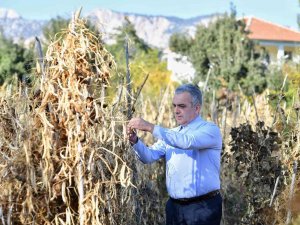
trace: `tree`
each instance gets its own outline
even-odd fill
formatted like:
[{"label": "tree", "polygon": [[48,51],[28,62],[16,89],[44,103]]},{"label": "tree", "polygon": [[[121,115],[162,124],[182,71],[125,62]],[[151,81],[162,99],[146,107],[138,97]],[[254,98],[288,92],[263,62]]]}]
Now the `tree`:
[{"label": "tree", "polygon": [[[234,13],[231,16],[225,15],[209,25],[208,27],[198,26],[196,32],[195,36],[192,40],[191,46],[187,53],[197,73],[195,80],[197,83],[200,81],[204,82],[210,68],[210,85],[216,88],[225,87],[231,90],[238,90],[240,86],[245,92],[247,94],[253,93],[253,90],[260,93],[266,86],[266,81],[265,77],[266,68],[262,61],[262,52],[261,54],[255,51],[255,43],[247,37],[248,33],[245,29],[245,23],[241,20],[236,20]],[[180,53],[180,48],[177,49]]]},{"label": "tree", "polygon": [[178,33],[174,33],[170,38],[169,42],[169,46],[170,50],[178,52],[183,55],[188,55],[190,50],[192,46],[192,39],[185,35],[186,34]]},{"label": "tree", "polygon": [[167,63],[160,61],[159,57],[160,53],[158,50],[152,49],[147,54],[143,54],[138,57],[134,61],[131,65],[131,71],[133,83],[135,89],[141,85],[144,79],[146,74],[150,74],[146,84],[143,89],[144,96],[154,98],[162,95],[164,91],[167,87],[171,80],[170,71],[167,70]]},{"label": "tree", "polygon": [[[149,74],[149,77],[147,82],[143,89],[143,94],[147,97],[154,97],[159,95],[161,91],[165,89],[170,81],[170,73],[167,69],[166,62],[160,61],[160,53],[158,49],[150,48],[142,39],[137,36],[136,31],[133,24],[129,20],[128,18],[125,18],[125,22],[119,31],[115,38],[117,43],[106,47],[113,54],[116,62],[118,66],[118,72],[121,74],[126,74],[126,67],[125,44],[127,40],[129,44],[129,50],[130,68],[132,84],[134,90],[136,91],[138,87],[142,84],[146,75]],[[116,84],[115,85],[120,83],[116,75],[112,82]]]},{"label": "tree", "polygon": [[[110,46],[108,46],[108,49],[112,52],[115,57],[115,58],[119,65],[125,65],[125,50],[124,52],[126,42],[128,42],[129,46],[129,56],[131,60],[135,59],[136,58],[140,55],[146,53],[150,50],[150,48],[142,39],[137,36],[136,31],[133,24],[131,23],[127,17],[125,17],[125,22],[122,27],[118,28],[118,32],[115,36],[116,44],[114,44]],[[125,66],[122,67],[125,69]]]},{"label": "tree", "polygon": [[57,33],[61,32],[62,29],[67,29],[70,22],[70,19],[67,19],[60,16],[55,17],[57,18],[52,18],[43,28],[43,35],[47,44],[49,44],[53,38]]},{"label": "tree", "polygon": [[13,41],[9,39],[6,39],[0,32],[0,85],[2,85],[5,81],[13,78],[13,76],[17,75],[17,76],[20,81],[24,78],[23,77],[29,74],[30,74],[32,66],[33,60],[33,51],[24,47],[20,44],[13,43]]}]

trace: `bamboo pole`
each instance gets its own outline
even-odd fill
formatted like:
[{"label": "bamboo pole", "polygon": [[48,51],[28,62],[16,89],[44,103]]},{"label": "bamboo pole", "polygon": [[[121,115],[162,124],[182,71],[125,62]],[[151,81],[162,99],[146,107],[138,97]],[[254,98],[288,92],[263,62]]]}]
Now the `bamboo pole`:
[{"label": "bamboo pole", "polygon": [[163,120],[163,115],[165,112],[165,107],[167,104],[169,92],[170,85],[168,85],[162,97],[159,105],[159,109],[157,114],[155,118],[155,121],[159,124],[161,124]]},{"label": "bamboo pole", "polygon": [[291,211],[291,205],[294,194],[294,189],[296,176],[298,163],[296,162],[298,161],[294,161],[293,171],[292,180],[290,188],[290,190],[288,204],[288,209],[286,223],[284,224],[288,224],[290,223],[292,218]]},{"label": "bamboo pole", "polygon": [[[127,118],[129,121],[132,117],[132,99],[131,78],[129,64],[129,60],[128,41],[128,37],[126,37],[125,47],[126,67],[127,71],[126,76],[126,83],[127,95],[126,93],[127,99]],[[135,201],[135,219],[137,224],[140,224],[141,220],[141,211],[139,201],[137,196],[134,201]],[[133,183],[136,184],[137,172],[137,167],[138,166],[134,165],[133,172]],[[138,190],[134,188],[133,193],[136,197],[138,193]]]},{"label": "bamboo pole", "polygon": [[207,117],[208,113],[209,115],[209,110],[206,109],[209,107],[205,107],[205,102],[206,102],[205,100],[207,88],[210,76],[213,66],[211,64],[207,73],[204,85],[202,91],[202,113],[203,117]]},{"label": "bamboo pole", "polygon": [[213,93],[213,99],[211,105],[211,117],[212,121],[216,124],[218,124],[218,115],[216,105],[216,95],[215,97],[216,93],[214,92],[216,92],[214,88]]},{"label": "bamboo pole", "polygon": [[2,225],[6,225],[5,220],[3,214],[2,206],[0,206],[0,214]]},{"label": "bamboo pole", "polygon": [[41,43],[38,37],[35,37],[35,43],[36,51],[38,56],[37,60],[38,58],[38,64],[41,71],[42,77],[42,81],[45,81],[46,76],[45,75],[45,70],[44,65],[43,54],[42,50]]},{"label": "bamboo pole", "polygon": [[[82,146],[80,141],[78,140],[77,150],[78,156],[79,157],[77,166],[78,176],[78,185],[79,203],[79,211],[80,225],[84,225],[85,220],[84,205],[83,206],[84,198],[84,185],[83,166],[83,159]],[[81,131],[81,125],[79,113],[76,113],[77,121],[77,136],[79,136]]]},{"label": "bamboo pole", "polygon": [[[83,204],[85,196],[84,195],[84,179],[83,166],[84,162],[83,158],[82,147],[80,140],[78,140],[77,149],[77,154],[78,160],[77,169],[78,175],[77,173],[78,179],[78,192],[79,198],[78,196],[79,212],[79,219],[80,225],[84,225],[85,221],[85,215],[84,204]],[[79,16],[81,11],[81,9],[74,13],[72,15],[71,28],[71,32],[75,33],[75,23]],[[76,127],[77,132],[77,136],[79,136],[81,132],[81,121],[79,113],[76,113],[77,126]]]},{"label": "bamboo pole", "polygon": [[205,83],[203,89],[203,93],[207,91],[206,90],[210,76],[211,72],[213,67],[210,65],[206,78]]},{"label": "bamboo pole", "polygon": [[275,196],[279,181],[280,176],[279,175],[276,179],[275,185],[273,191],[270,202],[269,207],[271,207]]},{"label": "bamboo pole", "polygon": [[132,93],[131,86],[131,78],[129,64],[129,59],[128,42],[128,37],[126,37],[125,48],[126,66],[126,80],[127,96],[127,118],[128,120],[132,118],[132,112],[131,95],[132,97],[131,91]]},{"label": "bamboo pole", "polygon": [[228,106],[229,98],[228,100],[229,93],[226,98],[226,103],[225,108],[223,112],[222,121],[222,125],[221,125],[223,129],[223,133],[222,137],[223,135],[223,140],[226,140],[226,126],[227,118]]},{"label": "bamboo pole", "polygon": [[134,107],[137,100],[141,92],[141,91],[143,88],[145,84],[148,79],[149,75],[149,72],[144,79],[143,82],[139,88],[132,104],[132,112],[134,112]]},{"label": "bamboo pole", "polygon": [[13,222],[12,221],[11,219],[13,210],[12,195],[12,191],[10,191],[9,198],[9,208],[7,218],[7,224],[9,225]]},{"label": "bamboo pole", "polygon": [[240,103],[240,99],[238,95],[235,97],[234,106],[233,121],[233,127],[236,127],[238,119],[239,118],[241,109],[239,108],[241,108]]},{"label": "bamboo pole", "polygon": [[256,121],[257,124],[259,120],[259,119],[257,111],[257,109],[254,96],[252,94],[251,96],[252,98],[255,111]]},{"label": "bamboo pole", "polygon": [[121,81],[121,85],[120,83],[118,90],[118,95],[116,96],[118,96],[116,100],[112,105],[112,109],[111,111],[113,112],[116,106],[120,103],[123,92],[123,81]]},{"label": "bamboo pole", "polygon": [[277,103],[275,112],[273,121],[271,127],[271,129],[274,125],[276,121],[276,117],[278,112],[281,101],[283,98],[284,97],[282,93],[283,93],[283,91],[287,78],[288,75],[286,73],[286,75],[283,82],[281,89],[281,93],[279,97],[278,103]]}]

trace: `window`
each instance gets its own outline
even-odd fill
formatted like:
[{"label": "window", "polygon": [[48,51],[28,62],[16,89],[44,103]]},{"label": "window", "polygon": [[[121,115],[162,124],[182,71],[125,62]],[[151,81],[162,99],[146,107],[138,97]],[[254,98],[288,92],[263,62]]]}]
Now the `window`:
[{"label": "window", "polygon": [[287,60],[292,60],[292,52],[290,51],[284,51],[284,58]]}]

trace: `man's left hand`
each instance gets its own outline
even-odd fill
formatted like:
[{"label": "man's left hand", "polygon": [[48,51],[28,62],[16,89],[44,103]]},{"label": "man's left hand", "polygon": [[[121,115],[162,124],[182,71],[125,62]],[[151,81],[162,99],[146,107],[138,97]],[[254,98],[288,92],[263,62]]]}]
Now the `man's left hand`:
[{"label": "man's left hand", "polygon": [[133,118],[129,121],[128,126],[131,129],[135,129],[148,132],[152,133],[154,128],[154,124],[151,123],[141,118]]}]

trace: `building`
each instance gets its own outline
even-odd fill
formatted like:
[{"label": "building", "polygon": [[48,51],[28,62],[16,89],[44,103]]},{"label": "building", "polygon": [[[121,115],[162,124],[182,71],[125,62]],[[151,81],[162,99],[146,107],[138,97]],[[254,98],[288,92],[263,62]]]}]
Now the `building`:
[{"label": "building", "polygon": [[[261,19],[253,17],[243,17],[244,21],[246,25],[246,30],[250,31],[249,38],[257,42],[256,48],[264,48],[268,52],[269,58],[269,63],[276,63],[281,62],[284,60],[291,60],[300,63],[300,32],[288,28],[280,25],[265,21]],[[192,81],[194,77],[196,72],[191,62],[188,61],[187,57],[173,52],[166,48],[163,53],[163,57],[167,62],[168,68],[172,73],[172,80],[179,82],[186,81]]]},{"label": "building", "polygon": [[192,64],[188,59],[187,57],[171,51],[168,49],[163,50],[163,55],[162,59],[167,61],[167,69],[171,71],[171,78],[172,80],[180,83],[184,81],[187,82],[191,82],[193,79],[195,75],[195,69],[194,69]]},{"label": "building", "polygon": [[270,60],[272,62],[276,62],[281,61],[285,59],[291,60],[295,62],[300,62],[300,32],[269,22],[253,17],[245,17],[244,20],[246,24],[246,30],[250,31],[249,38],[256,41],[257,41],[259,47],[264,47],[269,54]]}]

